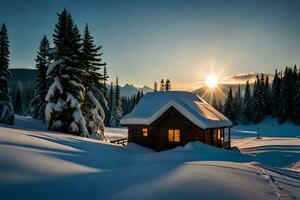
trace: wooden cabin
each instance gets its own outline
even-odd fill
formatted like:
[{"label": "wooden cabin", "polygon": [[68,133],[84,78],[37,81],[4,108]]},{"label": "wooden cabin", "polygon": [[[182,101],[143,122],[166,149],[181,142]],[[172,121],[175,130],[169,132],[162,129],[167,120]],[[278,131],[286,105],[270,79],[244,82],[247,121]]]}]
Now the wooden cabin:
[{"label": "wooden cabin", "polygon": [[121,120],[121,124],[128,127],[128,142],[132,142],[155,150],[160,151],[184,145],[192,141],[199,141],[211,145],[224,148],[230,148],[230,128],[233,124],[228,119],[194,93],[189,92],[171,91],[163,91],[161,92],[157,92],[147,93],[140,101],[133,111],[127,115]]}]

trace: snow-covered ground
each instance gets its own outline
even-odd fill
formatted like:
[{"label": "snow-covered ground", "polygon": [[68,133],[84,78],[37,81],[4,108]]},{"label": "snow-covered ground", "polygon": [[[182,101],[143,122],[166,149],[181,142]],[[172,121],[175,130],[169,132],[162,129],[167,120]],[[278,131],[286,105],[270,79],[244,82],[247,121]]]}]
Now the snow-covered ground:
[{"label": "snow-covered ground", "polygon": [[[260,141],[249,138],[235,140],[233,144],[239,146],[243,153],[220,149],[197,142],[190,143],[185,146],[171,150],[157,153],[134,144],[130,144],[124,147],[100,142],[96,140],[58,133],[48,132],[43,124],[36,120],[17,116],[17,123],[13,127],[0,125],[0,200],[19,199],[113,199],[252,199],[300,199],[300,173],[296,171],[296,164],[292,165],[295,161],[299,161],[300,145],[299,138],[264,138]],[[107,129],[107,136],[111,138],[121,138],[126,136],[126,129]],[[278,151],[283,152],[281,159],[272,159]],[[287,169],[295,167],[294,171]]]},{"label": "snow-covered ground", "polygon": [[231,138],[236,139],[248,137],[255,137],[257,136],[257,132],[259,132],[260,137],[296,137],[300,138],[300,126],[296,126],[291,123],[292,122],[287,122],[281,125],[279,125],[276,119],[270,118],[266,118],[264,121],[256,125],[238,125],[233,127],[232,129],[232,133]]}]

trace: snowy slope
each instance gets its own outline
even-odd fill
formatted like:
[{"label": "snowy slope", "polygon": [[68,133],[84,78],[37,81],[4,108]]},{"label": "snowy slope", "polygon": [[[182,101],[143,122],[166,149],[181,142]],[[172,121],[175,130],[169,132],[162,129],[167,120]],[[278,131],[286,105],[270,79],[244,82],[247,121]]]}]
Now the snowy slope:
[{"label": "snowy slope", "polygon": [[256,137],[257,135],[258,130],[260,134],[260,137],[296,137],[300,138],[300,126],[297,126],[290,122],[287,122],[283,124],[278,124],[278,123],[277,119],[275,119],[268,117],[260,123],[258,124],[252,125],[254,124],[246,125],[238,125],[233,127],[232,130],[232,138],[236,139],[240,138],[251,137]]},{"label": "snowy slope", "polygon": [[[300,198],[300,180],[299,173],[264,165],[267,163],[257,164],[250,161],[257,161],[255,157],[237,152],[224,150],[209,146],[198,142],[190,143],[183,147],[179,147],[175,149],[158,153],[152,151],[133,144],[123,147],[115,145],[102,143],[95,140],[65,134],[43,131],[43,126],[36,121],[28,118],[18,118],[16,126],[10,127],[4,127],[0,124],[0,188],[1,200],[24,199],[37,200],[44,199],[166,199],[220,199],[220,194],[223,199],[295,199]],[[115,129],[111,132],[118,136],[118,131]],[[120,135],[125,134],[122,129]]]}]

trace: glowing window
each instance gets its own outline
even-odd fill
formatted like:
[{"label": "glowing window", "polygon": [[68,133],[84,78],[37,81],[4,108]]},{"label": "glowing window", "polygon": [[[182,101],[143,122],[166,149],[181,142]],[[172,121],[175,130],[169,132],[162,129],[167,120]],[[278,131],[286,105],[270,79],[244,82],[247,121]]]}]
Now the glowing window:
[{"label": "glowing window", "polygon": [[222,130],[218,129],[218,140],[221,140],[221,131]]},{"label": "glowing window", "polygon": [[147,128],[143,128],[142,130],[143,132],[143,136],[146,137],[148,136],[148,129]]},{"label": "glowing window", "polygon": [[169,129],[168,132],[168,141],[175,142],[180,142],[180,130],[178,129]]}]

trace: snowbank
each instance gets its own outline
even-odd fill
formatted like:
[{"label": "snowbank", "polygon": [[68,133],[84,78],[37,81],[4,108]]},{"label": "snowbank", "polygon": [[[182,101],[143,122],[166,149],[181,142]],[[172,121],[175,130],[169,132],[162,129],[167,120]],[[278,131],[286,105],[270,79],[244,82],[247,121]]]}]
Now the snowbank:
[{"label": "snowbank", "polygon": [[[96,140],[66,134],[43,131],[44,127],[35,119],[18,117],[16,126],[0,126],[0,185],[1,199],[5,200],[24,199],[36,200],[45,199],[71,199],[75,200],[90,199],[202,199],[229,199],[234,200],[243,199],[248,200],[282,199],[295,199],[300,196],[300,180],[299,173],[272,167],[263,164],[254,164],[250,161],[257,161],[257,157],[221,149],[198,142],[190,143],[183,147],[158,153],[134,144],[130,144],[125,147],[104,143]],[[126,135],[126,129],[115,129],[108,129],[111,135]],[[257,142],[252,142],[253,146]]]}]

